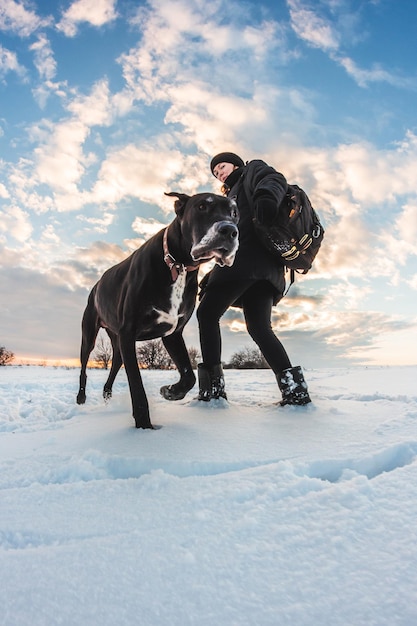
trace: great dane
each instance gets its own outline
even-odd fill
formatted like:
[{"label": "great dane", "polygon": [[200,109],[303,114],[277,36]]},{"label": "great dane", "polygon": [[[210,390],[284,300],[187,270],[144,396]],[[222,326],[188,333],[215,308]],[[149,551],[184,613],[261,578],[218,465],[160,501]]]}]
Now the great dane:
[{"label": "great dane", "polygon": [[168,400],[182,399],[195,383],[195,377],[183,337],[183,330],[194,310],[198,286],[197,277],[199,264],[212,259],[221,266],[232,266],[238,246],[238,210],[235,200],[211,193],[202,193],[191,196],[175,192],[165,194],[176,198],[174,205],[176,216],[169,226],[157,233],[123,261],[107,270],[93,288],[89,296],[82,322],[81,364],[80,383],[77,399],[78,405],[86,401],[86,369],[89,356],[94,347],[97,334],[100,328],[105,328],[111,340],[113,354],[111,370],[103,390],[105,400],[111,397],[114,380],[123,362],[127,374],[132,404],[132,409],[136,427],[146,429],[153,428],[150,418],[148,403],[137,361],[135,344],[136,340],[151,340],[160,336],[181,377],[178,382],[161,388],[161,394]]}]

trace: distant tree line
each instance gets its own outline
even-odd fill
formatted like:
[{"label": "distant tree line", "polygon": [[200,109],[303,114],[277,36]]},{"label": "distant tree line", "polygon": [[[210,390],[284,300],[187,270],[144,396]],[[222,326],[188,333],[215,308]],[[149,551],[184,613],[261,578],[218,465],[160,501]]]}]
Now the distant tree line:
[{"label": "distant tree line", "polygon": [[[175,369],[175,365],[166,350],[161,339],[157,339],[137,343],[136,354],[140,368],[155,370],[155,369],[164,370]],[[241,350],[233,354],[229,363],[224,364],[224,368],[235,369],[268,369],[269,367],[265,359],[257,347],[246,347]],[[111,344],[107,336],[103,335],[99,335],[94,352],[92,354],[92,359],[98,367],[106,369],[110,366],[112,357],[112,349]],[[193,369],[196,369],[201,356],[197,348],[190,347],[188,351]]]},{"label": "distant tree line", "polygon": [[[161,339],[157,339],[143,342],[138,342],[136,352],[138,363],[141,368],[154,370],[157,369],[164,370],[175,369],[175,366],[171,358],[165,349]],[[258,348],[245,347],[239,351],[235,352],[232,356],[229,363],[224,363],[224,368],[233,369],[268,369],[268,364]],[[97,339],[96,345],[91,359],[99,368],[108,369],[111,364],[112,356],[112,349],[110,341],[106,334],[100,334]],[[14,358],[14,353],[8,350],[4,346],[0,346],[0,366],[4,366],[12,362]],[[201,356],[197,348],[191,346],[188,351],[193,369],[196,369]]]}]

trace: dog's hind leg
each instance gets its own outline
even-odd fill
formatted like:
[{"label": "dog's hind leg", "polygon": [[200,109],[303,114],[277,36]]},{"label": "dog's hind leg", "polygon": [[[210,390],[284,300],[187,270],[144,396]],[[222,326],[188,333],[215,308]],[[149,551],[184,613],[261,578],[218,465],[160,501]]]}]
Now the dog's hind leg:
[{"label": "dog's hind leg", "polygon": [[100,325],[94,303],[93,291],[89,295],[88,303],[83,315],[82,324],[82,338],[80,354],[81,370],[79,380],[79,390],[77,396],[77,404],[84,404],[86,399],[86,385],[87,379],[86,370],[89,356],[94,347],[97,335]]},{"label": "dog's hind leg", "polygon": [[115,379],[121,367],[122,363],[122,359],[117,336],[108,329],[106,331],[110,338],[112,347],[112,360],[111,369],[107,380],[104,386],[103,391],[103,397],[107,402],[112,396],[112,387]]},{"label": "dog's hind leg", "polygon": [[163,397],[168,400],[178,400],[184,398],[187,393],[191,390],[195,383],[196,378],[192,368],[189,356],[183,337],[182,330],[164,337],[163,336],[162,340],[165,347],[177,368],[180,375],[180,379],[177,383],[170,385],[166,385],[160,388],[160,392]]}]

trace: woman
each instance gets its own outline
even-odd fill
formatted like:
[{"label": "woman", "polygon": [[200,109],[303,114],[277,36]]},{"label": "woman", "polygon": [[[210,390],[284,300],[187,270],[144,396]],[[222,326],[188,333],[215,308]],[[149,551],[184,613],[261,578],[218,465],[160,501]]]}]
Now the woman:
[{"label": "woman", "polygon": [[[240,214],[239,229],[239,247],[232,267],[221,267],[216,265],[202,282],[201,300],[197,312],[203,363],[198,365],[199,392],[198,400],[227,399],[221,362],[220,318],[231,305],[242,307],[248,331],[276,376],[277,382],[282,394],[281,404],[303,405],[311,402],[301,367],[293,367],[283,346],[272,330],[271,323],[272,307],[282,298],[285,288],[284,266],[280,267],[276,260],[259,242],[253,229],[251,205],[255,208],[258,219],[267,225],[272,223],[279,205],[285,196],[287,185],[285,177],[260,159],[245,163],[235,153],[223,152],[213,158],[210,165],[213,175],[222,182],[225,194],[236,197]],[[246,196],[243,186],[243,175],[246,179],[245,188],[251,193],[250,201]]]}]

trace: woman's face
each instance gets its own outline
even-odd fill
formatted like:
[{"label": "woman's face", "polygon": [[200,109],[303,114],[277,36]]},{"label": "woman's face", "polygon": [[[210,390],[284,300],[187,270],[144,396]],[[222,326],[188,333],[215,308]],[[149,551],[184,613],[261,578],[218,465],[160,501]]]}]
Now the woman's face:
[{"label": "woman's face", "polygon": [[223,162],[218,164],[214,167],[213,172],[214,176],[223,183],[234,170],[238,167],[230,163]]}]

